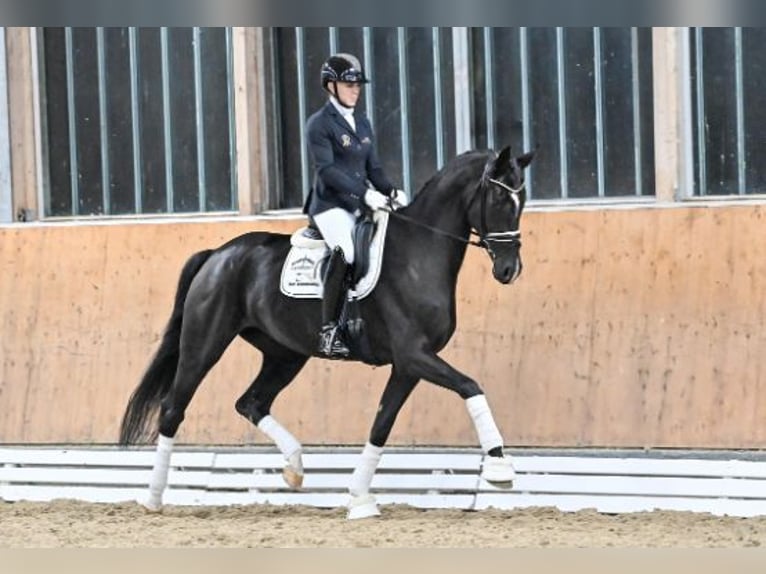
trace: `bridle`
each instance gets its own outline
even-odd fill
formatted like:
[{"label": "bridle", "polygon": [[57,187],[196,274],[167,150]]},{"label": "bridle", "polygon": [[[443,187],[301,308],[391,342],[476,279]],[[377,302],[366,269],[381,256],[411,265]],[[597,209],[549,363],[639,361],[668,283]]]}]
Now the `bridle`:
[{"label": "bridle", "polygon": [[[479,184],[477,195],[483,186],[485,191],[481,195],[481,211],[480,228],[477,234],[479,237],[479,242],[487,251],[493,260],[495,259],[495,254],[490,242],[507,243],[521,245],[521,237],[520,230],[512,230],[501,232],[487,232],[486,227],[486,211],[487,195],[484,177]],[[526,181],[523,181],[518,188],[514,188],[498,180],[491,178],[487,178],[486,181],[499,186],[508,192],[514,205],[514,214],[517,219],[519,217],[520,203],[519,195],[525,187]]]},{"label": "bridle", "polygon": [[[488,191],[487,183],[495,184],[508,192],[515,207],[515,215],[518,216],[521,205],[519,195],[525,188],[526,182],[522,182],[518,188],[514,188],[500,181],[483,175],[478,184],[477,188],[468,204],[468,210],[472,206],[478,195],[481,197],[481,217],[479,231],[471,230],[468,238],[462,237],[421,222],[392,209],[386,210],[391,216],[397,218],[460,242],[485,249],[494,261],[496,252],[492,249],[492,242],[499,243],[507,243],[521,245],[521,235],[519,230],[512,230],[501,232],[488,232],[486,228],[487,195]],[[478,240],[469,239],[471,234],[477,236]]]}]

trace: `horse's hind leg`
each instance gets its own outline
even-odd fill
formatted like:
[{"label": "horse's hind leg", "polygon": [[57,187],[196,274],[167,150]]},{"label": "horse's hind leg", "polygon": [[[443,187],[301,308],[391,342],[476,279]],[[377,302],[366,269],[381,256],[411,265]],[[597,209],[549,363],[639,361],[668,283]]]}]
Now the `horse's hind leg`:
[{"label": "horse's hind leg", "polygon": [[419,380],[417,377],[403,375],[394,365],[392,372],[381,397],[368,442],[364,447],[359,461],[352,475],[349,488],[350,496],[347,518],[354,519],[371,517],[380,515],[374,498],[369,492],[373,477],[381,457],[383,449],[399,411]]},{"label": "horse's hind leg", "polygon": [[308,360],[307,356],[301,355],[283,348],[278,352],[271,352],[264,350],[263,345],[258,345],[263,351],[263,358],[260,372],[247,390],[237,401],[235,407],[237,412],[253,423],[276,444],[287,463],[283,471],[283,478],[291,488],[298,489],[303,485],[302,447],[299,441],[270,414],[270,409],[277,395],[292,381]]},{"label": "horse's hind leg", "polygon": [[204,314],[185,314],[181,335],[178,365],[173,384],[161,403],[159,422],[159,433],[154,464],[149,486],[149,497],[141,504],[151,511],[158,511],[162,505],[162,497],[167,484],[170,460],[175,435],[184,418],[185,410],[204,377],[220,358],[237,333],[237,327],[234,318],[212,320]]}]

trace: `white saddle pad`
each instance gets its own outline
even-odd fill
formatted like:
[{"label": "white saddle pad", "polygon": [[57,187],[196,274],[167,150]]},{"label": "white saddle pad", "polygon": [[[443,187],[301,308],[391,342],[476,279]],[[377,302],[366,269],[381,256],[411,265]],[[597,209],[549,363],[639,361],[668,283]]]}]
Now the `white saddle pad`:
[{"label": "white saddle pad", "polygon": [[[311,298],[321,299],[323,292],[320,264],[324,257],[328,255],[329,249],[324,241],[307,239],[302,234],[305,228],[301,228],[292,235],[291,240],[292,247],[283,265],[280,282],[280,289],[283,294],[289,297],[306,299]],[[382,264],[386,232],[389,214],[385,212],[378,211],[373,215],[377,224],[377,229],[372,241],[370,249],[370,262],[368,270],[365,276],[361,278],[354,289],[349,290],[348,298],[362,299],[371,293],[378,280]]]}]

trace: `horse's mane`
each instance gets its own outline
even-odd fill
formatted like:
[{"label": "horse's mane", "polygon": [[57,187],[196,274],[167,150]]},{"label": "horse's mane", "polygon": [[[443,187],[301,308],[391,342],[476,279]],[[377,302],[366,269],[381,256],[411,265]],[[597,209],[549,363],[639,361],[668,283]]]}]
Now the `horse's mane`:
[{"label": "horse's mane", "polygon": [[432,175],[421,187],[418,191],[415,197],[419,197],[433,188],[437,186],[440,180],[451,171],[460,160],[465,160],[467,161],[475,157],[489,156],[495,153],[493,150],[468,150],[458,155],[449,162],[445,163],[442,168]]}]

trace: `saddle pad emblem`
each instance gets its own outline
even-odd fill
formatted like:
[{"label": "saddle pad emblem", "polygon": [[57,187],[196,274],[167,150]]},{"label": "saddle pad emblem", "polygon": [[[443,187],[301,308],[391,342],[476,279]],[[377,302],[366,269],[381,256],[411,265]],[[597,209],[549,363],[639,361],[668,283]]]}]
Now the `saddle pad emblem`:
[{"label": "saddle pad emblem", "polygon": [[[308,245],[301,241],[294,241],[283,265],[280,281],[280,291],[288,297],[306,299],[321,299],[323,294],[323,287],[321,275],[321,265],[323,260],[329,253],[329,249],[323,241],[310,241]],[[371,242],[369,268],[365,276],[360,279],[354,289],[350,289],[348,293],[348,299],[362,299],[371,293],[377,282],[381,271],[388,218],[388,214],[384,212],[376,212],[377,231]],[[303,231],[299,230],[296,235]]]},{"label": "saddle pad emblem", "polygon": [[326,246],[320,248],[292,248],[291,253],[295,252],[295,257],[288,256],[282,274],[282,282],[287,290],[296,294],[305,292],[312,293],[323,290],[320,272],[320,265],[328,251]]}]

